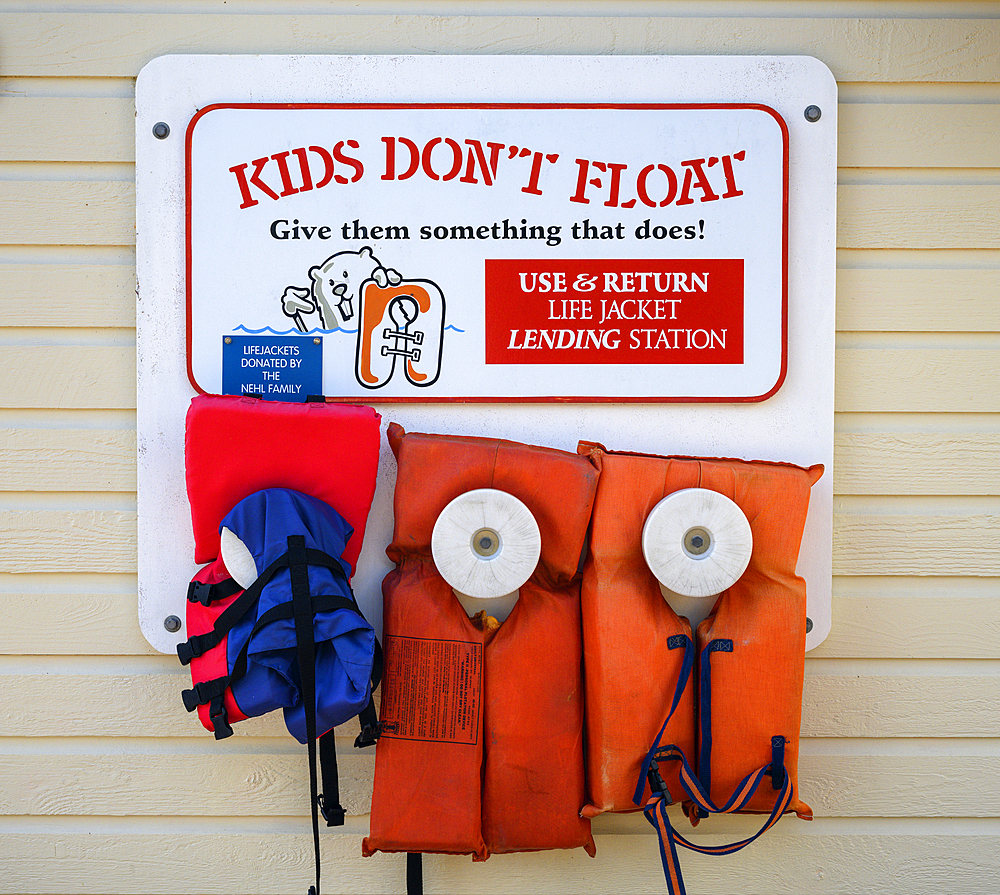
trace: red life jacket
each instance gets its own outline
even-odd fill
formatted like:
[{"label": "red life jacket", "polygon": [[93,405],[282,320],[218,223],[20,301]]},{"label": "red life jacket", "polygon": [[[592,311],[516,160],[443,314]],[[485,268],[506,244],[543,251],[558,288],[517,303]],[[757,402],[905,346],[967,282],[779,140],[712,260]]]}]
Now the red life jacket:
[{"label": "red life jacket", "polygon": [[[387,433],[398,464],[394,539],[387,552],[396,565],[383,582],[386,659],[369,837],[364,840],[362,852],[428,852],[470,854],[479,861],[494,853],[581,847],[594,854],[590,823],[578,814],[584,803],[583,708],[578,567],[598,476],[590,461],[565,452],[492,439],[409,434],[393,423]],[[479,487],[505,491],[522,501],[533,514],[541,533],[541,559],[506,621],[496,631],[483,630],[472,623],[431,557],[431,532],[442,509],[455,497]]]},{"label": "red life jacket", "polygon": [[[183,693],[186,709],[197,709],[203,725],[221,738],[232,734],[232,723],[277,707],[283,708],[288,728],[308,749],[317,895],[320,883],[318,808],[330,826],[342,825],[334,734],[325,732],[361,707],[362,731],[355,746],[373,745],[377,723],[370,692],[378,683],[382,653],[347,584],[360,554],[378,468],[380,417],[371,408],[316,402],[301,403],[268,402],[255,397],[203,395],[193,399],[186,420],[185,449],[187,488],[192,517],[196,563],[209,563],[197,573],[188,590],[187,642],[177,646],[180,658],[191,663],[193,687]],[[220,524],[231,513],[230,526],[247,525],[247,531],[234,531],[243,541],[259,522],[258,543],[249,546],[259,577],[246,591],[233,581],[220,555]],[[319,793],[317,750],[323,782]],[[239,683],[241,704],[232,691]],[[256,649],[259,662],[247,658]]]},{"label": "red life jacket", "polygon": [[[195,542],[195,563],[210,563],[196,574],[189,588],[187,610],[187,636],[206,635],[242,590],[230,577],[219,554],[221,521],[245,497],[265,489],[280,488],[303,492],[333,507],[352,530],[338,558],[348,563],[352,574],[361,548],[376,481],[380,440],[380,417],[372,408],[313,401],[305,403],[273,402],[250,396],[201,395],[192,399],[186,418],[185,443],[186,480]],[[227,640],[190,659],[193,685],[227,676]],[[228,688],[223,698],[224,720],[230,724],[247,718]],[[217,699],[213,721],[211,704],[198,704],[198,716],[207,730],[220,732],[219,703]]]}]

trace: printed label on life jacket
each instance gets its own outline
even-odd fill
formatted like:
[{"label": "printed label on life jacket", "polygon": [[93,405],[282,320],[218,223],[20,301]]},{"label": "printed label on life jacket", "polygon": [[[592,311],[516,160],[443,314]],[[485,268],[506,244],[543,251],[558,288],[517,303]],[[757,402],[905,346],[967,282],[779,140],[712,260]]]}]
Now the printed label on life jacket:
[{"label": "printed label on life jacket", "polygon": [[483,649],[480,643],[387,636],[385,640],[385,673],[383,678],[380,728],[383,736],[405,739],[474,745],[478,740],[482,684]]}]

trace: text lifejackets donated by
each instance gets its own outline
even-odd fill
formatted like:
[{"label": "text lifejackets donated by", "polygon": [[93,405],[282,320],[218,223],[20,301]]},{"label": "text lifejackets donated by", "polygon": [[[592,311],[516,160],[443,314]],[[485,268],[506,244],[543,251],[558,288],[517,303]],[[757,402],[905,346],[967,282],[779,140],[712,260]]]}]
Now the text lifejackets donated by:
[{"label": "text lifejackets donated by", "polygon": [[[386,661],[369,835],[362,844],[365,856],[379,851],[469,854],[480,861],[495,853],[581,847],[594,854],[589,821],[579,815],[584,802],[583,710],[578,569],[598,475],[588,459],[556,450],[491,439],[409,434],[393,423],[387,434],[398,464],[394,539],[387,552],[396,565],[383,582]],[[431,554],[431,533],[440,511],[457,496],[480,487],[512,493],[530,509],[541,532],[541,559],[506,621],[496,630],[482,630],[474,624],[435,567]]]},{"label": "text lifejackets donated by", "polygon": [[[804,468],[788,464],[614,453],[585,441],[577,448],[601,469],[582,593],[587,713],[588,783],[591,801],[586,814],[642,809],[659,834],[661,858],[669,893],[679,895],[685,891],[677,857],[677,844],[707,854],[728,854],[747,845],[789,811],[810,820],[813,811],[797,797],[797,770],[806,629],[806,589],[795,569],[812,486],[823,474],[823,466]],[[705,488],[726,495],[738,505],[750,523],[754,543],[749,565],[738,581],[724,592],[693,638],[686,619],[678,617],[665,601],[641,551],[642,528],[650,511],[664,496],[686,488]],[[726,846],[703,846],[686,840],[673,829],[666,806],[681,800],[693,824],[710,813],[756,813],[768,815],[760,833]],[[635,662],[635,655],[649,656],[650,662]]]}]

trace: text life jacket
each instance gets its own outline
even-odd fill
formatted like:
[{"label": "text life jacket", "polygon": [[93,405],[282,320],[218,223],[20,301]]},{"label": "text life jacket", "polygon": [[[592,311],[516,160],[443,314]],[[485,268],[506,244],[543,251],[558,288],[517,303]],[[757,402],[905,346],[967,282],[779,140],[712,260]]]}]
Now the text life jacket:
[{"label": "text life jacket", "polygon": [[[583,707],[578,569],[598,474],[587,459],[560,451],[493,439],[408,434],[392,423],[387,434],[398,465],[394,504],[396,529],[387,553],[397,566],[383,581],[386,658],[369,836],[363,842],[363,853],[390,852],[470,854],[480,861],[495,853],[579,847],[595,852],[589,821],[578,814],[584,803]],[[484,630],[474,624],[434,565],[431,553],[432,530],[439,514],[456,496],[481,487],[507,492],[525,503],[540,527],[541,557],[506,621],[496,630]]]},{"label": "text life jacket", "polygon": [[[593,537],[585,575],[584,629],[588,706],[589,781],[600,778],[599,769],[613,767],[617,775],[605,788],[606,800],[618,810],[624,790],[632,783],[634,804],[641,806],[660,837],[665,876],[672,895],[684,893],[675,845],[710,854],[729,854],[747,845],[788,811],[810,820],[813,812],[796,794],[806,628],[806,588],[795,572],[811,487],[824,472],[819,464],[807,469],[789,464],[613,453],[596,444],[582,443],[578,448],[602,469],[593,522]],[[641,529],[648,513],[664,496],[686,488],[705,488],[725,495],[738,505],[750,523],[754,543],[749,564],[741,578],[720,596],[710,616],[699,625],[695,642],[676,630],[675,614],[651,609],[660,591],[642,556]],[[665,807],[681,799],[693,824],[710,813],[759,813],[769,815],[759,834],[726,846],[700,846],[674,832]],[[621,717],[620,696],[605,684],[602,669],[614,668],[626,678],[630,675],[655,684],[633,712],[645,717],[635,725],[640,735],[629,744],[629,730],[608,720]],[[621,620],[600,609],[630,586],[607,572],[618,556],[627,557],[622,574],[631,579],[634,598],[620,605],[622,617],[642,623],[630,624],[631,640],[620,639]],[[633,661],[648,649],[666,661],[662,668]],[[656,631],[656,616],[665,628]]]}]

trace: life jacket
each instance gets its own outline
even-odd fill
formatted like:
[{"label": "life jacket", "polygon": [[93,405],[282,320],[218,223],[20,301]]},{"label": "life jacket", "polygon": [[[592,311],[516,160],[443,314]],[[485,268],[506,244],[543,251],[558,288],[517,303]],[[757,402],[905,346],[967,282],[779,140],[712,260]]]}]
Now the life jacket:
[{"label": "life jacket", "polygon": [[349,565],[341,558],[352,530],[336,511],[314,497],[286,489],[271,489],[254,493],[238,503],[219,525],[234,533],[249,550],[257,570],[257,580],[245,591],[229,577],[222,556],[199,572],[189,588],[188,617],[190,638],[177,647],[182,664],[191,664],[194,687],[184,693],[185,705],[198,708],[202,723],[220,739],[232,734],[231,723],[282,709],[288,731],[303,745],[309,738],[299,662],[292,567],[296,563],[291,538],[301,541],[300,565],[305,565],[314,646],[315,726],[319,736],[362,712],[371,702],[371,680],[375,649],[375,634],[355,602],[348,581]]},{"label": "life jacket", "polygon": [[[789,464],[613,453],[596,444],[582,442],[578,449],[602,469],[594,513],[591,546],[584,573],[583,614],[587,700],[588,780],[592,810],[627,810],[625,795],[631,787],[633,806],[640,806],[661,837],[661,856],[670,893],[683,893],[676,844],[709,854],[728,854],[745,846],[789,811],[810,820],[813,811],[796,795],[806,628],[806,587],[795,571],[812,486],[823,474],[823,466],[804,468]],[[749,565],[738,581],[720,595],[710,615],[699,625],[694,643],[685,622],[669,608],[643,558],[641,529],[651,509],[666,495],[687,488],[705,488],[725,495],[738,505],[750,523],[753,545]],[[681,799],[693,824],[710,813],[766,813],[764,828],[753,837],[725,846],[697,846],[673,831],[665,807]]]},{"label": "life jacket", "polygon": [[[196,562],[209,562],[195,576],[188,589],[187,642],[178,645],[178,656],[192,667],[192,688],[183,693],[184,703],[218,739],[230,736],[235,722],[280,708],[290,733],[308,746],[317,894],[320,880],[317,808],[330,826],[344,824],[344,811],[339,802],[334,727],[359,714],[363,728],[355,746],[374,745],[377,721],[372,695],[381,674],[381,649],[352,595],[349,581],[359,554],[376,480],[379,445],[379,415],[369,408],[327,404],[320,399],[306,404],[271,402],[252,397],[202,395],[194,399],[188,412],[185,442],[187,484],[194,533]],[[240,540],[252,569],[246,590],[233,579],[220,552],[220,537],[225,528]],[[320,795],[317,777],[317,740],[323,791]]]},{"label": "life jacket", "polygon": [[[364,840],[362,853],[390,852],[470,854],[479,861],[495,853],[579,847],[595,852],[589,821],[578,814],[584,803],[583,709],[578,569],[598,475],[588,459],[556,450],[492,439],[409,434],[393,423],[387,433],[397,461],[394,539],[386,552],[397,566],[383,581],[385,665],[369,837]],[[537,521],[541,537],[541,558],[506,621],[497,629],[483,628],[470,619],[436,568],[431,553],[432,528],[443,508],[459,495],[483,487],[507,492],[524,503]]]},{"label": "life jacket", "polygon": [[[220,740],[233,734],[231,722],[281,709],[289,732],[308,748],[316,882],[309,895],[320,895],[319,811],[329,826],[343,825],[345,810],[340,806],[333,728],[359,714],[363,731],[354,744],[360,747],[374,744],[376,717],[372,694],[381,676],[382,655],[373,630],[356,603],[348,583],[349,564],[336,556],[343,551],[353,531],[330,506],[308,495],[285,489],[268,489],[245,497],[222,521],[220,528],[233,533],[247,550],[257,575],[245,589],[238,589],[220,557],[198,574],[189,591],[188,627],[200,631],[176,648],[182,664],[191,664],[194,687],[181,693],[188,712],[198,708],[202,721]],[[317,769],[317,742],[324,789],[320,793]]]}]

